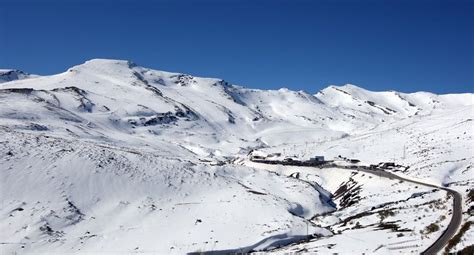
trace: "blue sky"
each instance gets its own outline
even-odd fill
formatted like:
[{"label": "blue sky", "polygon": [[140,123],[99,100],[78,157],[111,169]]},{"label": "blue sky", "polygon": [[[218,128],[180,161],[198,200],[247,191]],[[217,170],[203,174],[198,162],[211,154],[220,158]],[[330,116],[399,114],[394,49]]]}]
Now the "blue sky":
[{"label": "blue sky", "polygon": [[451,1],[427,0],[360,1],[352,0],[315,1],[295,0],[253,1],[221,0],[158,1],[56,0],[35,1],[21,0],[0,0],[0,68],[17,68],[31,73],[54,74],[92,58],[111,58],[132,60],[140,65],[156,69],[188,73],[198,76],[223,78],[233,83],[253,88],[274,89],[282,87],[315,92],[331,84],[339,85],[350,83],[372,90],[427,91],[441,93],[474,92],[474,1],[468,0]]}]

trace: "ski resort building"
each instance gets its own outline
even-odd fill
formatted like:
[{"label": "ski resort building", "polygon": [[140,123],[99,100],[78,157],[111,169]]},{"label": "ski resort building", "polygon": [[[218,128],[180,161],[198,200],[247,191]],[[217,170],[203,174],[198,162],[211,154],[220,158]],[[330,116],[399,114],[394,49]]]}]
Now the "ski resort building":
[{"label": "ski resort building", "polygon": [[324,160],[324,156],[315,156],[311,158],[308,160],[311,162],[323,162]]}]

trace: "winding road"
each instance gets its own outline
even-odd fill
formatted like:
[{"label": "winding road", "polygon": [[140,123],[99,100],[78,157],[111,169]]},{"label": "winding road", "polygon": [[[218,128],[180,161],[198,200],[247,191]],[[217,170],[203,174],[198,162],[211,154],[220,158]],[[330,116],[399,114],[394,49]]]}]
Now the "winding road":
[{"label": "winding road", "polygon": [[453,211],[451,220],[448,226],[444,231],[440,237],[429,247],[424,251],[420,254],[439,254],[456,233],[461,223],[462,219],[462,195],[458,192],[454,190],[444,187],[422,182],[405,178],[392,173],[381,170],[376,170],[362,169],[358,168],[356,170],[388,178],[396,179],[413,183],[430,187],[437,188],[444,190],[453,197]]},{"label": "winding road", "polygon": [[[349,170],[355,170],[372,174],[377,176],[409,182],[425,186],[439,189],[444,190],[453,197],[452,217],[447,227],[440,236],[434,243],[420,254],[426,255],[435,254],[441,253],[443,249],[456,233],[460,226],[462,221],[462,195],[458,192],[449,188],[419,181],[406,178],[398,175],[391,172],[388,172],[380,168],[374,169],[369,169],[365,167],[358,167],[354,168],[349,168]],[[330,166],[333,168],[348,169],[347,167],[339,166]]]},{"label": "winding road", "polygon": [[[374,169],[370,169],[361,166],[348,168],[343,166],[332,165],[331,168],[336,168],[360,171],[382,177],[399,180],[434,188],[444,190],[453,197],[453,202],[452,217],[447,227],[436,241],[420,254],[428,255],[441,253],[443,249],[456,233],[461,224],[462,218],[462,195],[456,191],[445,187],[406,178],[380,168]],[[224,254],[245,253],[252,252],[254,247],[258,246],[261,242],[258,243],[247,247],[241,247],[236,249],[207,251],[200,254]],[[299,236],[296,238],[288,238],[287,236],[283,236],[283,241],[285,238],[288,246],[295,242],[299,242],[307,236]],[[257,163],[262,163],[264,162],[253,161]],[[285,165],[288,165],[288,162],[284,162]],[[263,243],[266,240],[262,240]]]}]

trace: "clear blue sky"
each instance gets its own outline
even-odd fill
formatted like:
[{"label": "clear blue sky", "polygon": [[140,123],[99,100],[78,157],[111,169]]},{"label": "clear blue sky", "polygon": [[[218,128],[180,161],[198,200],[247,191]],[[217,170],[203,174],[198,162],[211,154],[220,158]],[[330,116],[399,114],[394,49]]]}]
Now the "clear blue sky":
[{"label": "clear blue sky", "polygon": [[328,85],[351,83],[373,90],[428,91],[439,93],[474,92],[474,1],[470,0],[407,0],[377,1],[335,0],[331,1],[277,0],[242,0],[134,1],[130,0],[114,1],[44,0],[0,0],[0,68],[17,68],[31,73],[54,74],[92,58],[111,58],[131,60],[142,66],[163,70],[188,73],[198,76],[218,77],[243,86],[268,89],[284,87],[315,92]]}]

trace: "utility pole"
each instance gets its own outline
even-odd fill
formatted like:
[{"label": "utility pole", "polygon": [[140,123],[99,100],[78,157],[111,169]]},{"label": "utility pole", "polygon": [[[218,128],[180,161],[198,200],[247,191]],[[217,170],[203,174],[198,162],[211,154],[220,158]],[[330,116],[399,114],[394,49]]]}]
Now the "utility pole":
[{"label": "utility pole", "polygon": [[406,155],[406,144],[404,144],[403,151],[403,159],[405,159]]},{"label": "utility pole", "polygon": [[306,222],[306,238],[309,239],[309,224],[307,219]]}]

